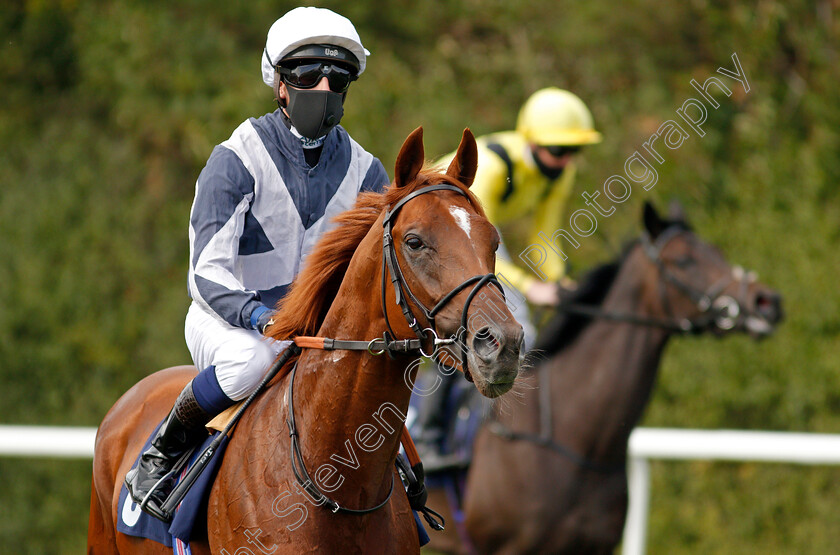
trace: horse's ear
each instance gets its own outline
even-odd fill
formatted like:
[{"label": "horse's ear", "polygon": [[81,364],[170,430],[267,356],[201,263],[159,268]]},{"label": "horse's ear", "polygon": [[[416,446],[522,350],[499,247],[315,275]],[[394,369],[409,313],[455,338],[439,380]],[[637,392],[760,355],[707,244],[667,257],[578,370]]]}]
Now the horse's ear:
[{"label": "horse's ear", "polygon": [[678,200],[674,199],[669,204],[668,219],[673,221],[682,223],[687,224],[687,220],[682,204]]},{"label": "horse's ear", "polygon": [[465,128],[456,154],[448,168],[446,174],[456,179],[468,187],[473,183],[477,171],[478,157],[477,148],[475,139],[469,128]]},{"label": "horse's ear", "polygon": [[395,183],[396,187],[402,187],[414,181],[423,166],[424,162],[423,130],[421,126],[414,130],[407,138],[401,148],[396,160],[395,167]]},{"label": "horse's ear", "polygon": [[650,202],[646,201],[644,205],[643,214],[643,220],[645,228],[648,232],[652,239],[654,239],[667,227],[667,223],[660,217],[656,210]]}]

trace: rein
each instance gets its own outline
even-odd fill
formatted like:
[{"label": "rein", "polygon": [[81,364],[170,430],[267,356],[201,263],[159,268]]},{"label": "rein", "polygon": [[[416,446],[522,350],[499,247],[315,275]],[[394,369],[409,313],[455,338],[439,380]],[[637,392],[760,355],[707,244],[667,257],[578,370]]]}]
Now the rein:
[{"label": "rein", "polygon": [[[741,284],[741,292],[737,297],[744,297],[751,274],[738,267],[734,267],[730,275],[703,291],[688,285],[668,270],[661,258],[661,252],[668,242],[686,230],[673,226],[665,230],[653,243],[647,233],[642,235],[641,241],[644,252],[650,261],[656,265],[661,276],[660,297],[666,313],[672,314],[666,295],[665,287],[666,283],[673,285],[682,293],[690,298],[701,312],[701,316],[695,319],[657,318],[629,313],[608,312],[594,306],[572,303],[558,306],[558,311],[594,318],[664,329],[677,333],[699,333],[717,327],[722,330],[728,330],[734,327],[741,316],[741,304],[734,297],[720,294],[735,279]],[[550,378],[544,365],[539,368],[540,394],[538,403],[540,414],[540,433],[518,432],[511,430],[495,419],[488,423],[488,429],[500,438],[510,441],[527,441],[552,450],[581,467],[598,472],[608,473],[624,468],[625,463],[602,464],[591,460],[568,447],[552,439],[551,420],[551,403],[548,384]]]},{"label": "rein", "polygon": [[538,406],[540,414],[540,434],[513,431],[497,420],[491,420],[486,424],[490,432],[507,441],[526,441],[551,450],[564,457],[580,467],[596,472],[608,474],[625,468],[625,461],[610,463],[601,463],[591,460],[585,456],[578,453],[571,448],[552,439],[551,406],[549,383],[550,376],[544,366],[539,367],[539,395]]},{"label": "rein", "polygon": [[[300,447],[300,441],[295,422],[293,385],[297,366],[295,365],[291,372],[288,392],[289,416],[287,423],[291,440],[292,456],[292,468],[297,482],[310,496],[317,505],[324,505],[333,513],[339,512],[360,515],[371,513],[386,505],[394,491],[394,478],[392,473],[392,481],[387,495],[383,501],[375,506],[364,509],[352,509],[340,506],[338,502],[325,495],[317,486],[307,471]],[[432,528],[439,531],[444,529],[444,519],[440,514],[425,506],[427,495],[424,483],[424,472],[421,460],[407,428],[403,426],[400,439],[406,453],[405,459],[398,453],[396,464],[408,483],[407,493],[411,508],[423,514],[424,518]],[[344,341],[321,337],[297,336],[289,349],[297,353],[303,348],[326,350],[366,350],[376,355],[372,350],[372,345],[383,340],[375,339],[370,342],[360,341]]]},{"label": "rein", "polygon": [[690,333],[699,331],[695,324],[688,320],[671,320],[656,318],[642,316],[630,313],[617,313],[607,312],[590,305],[571,303],[558,306],[558,311],[564,312],[577,315],[617,322],[629,323],[637,325],[659,328],[668,330],[677,333]]},{"label": "rein", "polygon": [[[599,319],[664,329],[674,333],[687,334],[698,334],[716,327],[725,331],[731,329],[737,324],[742,313],[740,302],[731,296],[720,294],[731,282],[736,280],[741,284],[742,294],[737,296],[742,297],[750,280],[750,272],[745,272],[741,267],[733,267],[731,274],[709,287],[705,292],[691,286],[678,278],[668,270],[661,258],[661,251],[669,241],[686,231],[678,227],[672,227],[663,232],[653,243],[647,233],[642,235],[641,240],[643,251],[651,262],[656,265],[661,277],[660,284],[660,299],[668,318],[649,317],[632,313],[608,312],[595,306],[576,303],[561,304],[557,310],[561,312]],[[670,305],[667,299],[665,285],[671,284],[694,302],[701,315],[694,319],[673,317]]]},{"label": "rein", "polygon": [[339,512],[360,515],[367,514],[375,511],[387,504],[394,490],[394,479],[393,472],[390,489],[384,500],[375,506],[364,509],[352,509],[340,506],[336,501],[326,496],[317,486],[307,471],[300,447],[300,442],[295,422],[293,391],[294,380],[297,368],[295,363],[290,375],[288,392],[289,414],[287,424],[291,440],[292,454],[292,468],[297,482],[310,496],[315,505],[324,505],[333,513]]}]

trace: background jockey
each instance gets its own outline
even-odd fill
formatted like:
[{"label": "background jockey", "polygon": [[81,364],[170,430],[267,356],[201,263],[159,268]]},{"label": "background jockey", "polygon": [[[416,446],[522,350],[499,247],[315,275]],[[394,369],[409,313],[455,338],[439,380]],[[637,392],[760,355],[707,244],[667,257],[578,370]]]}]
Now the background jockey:
[{"label": "background jockey", "polygon": [[[515,130],[495,133],[478,138],[478,171],[471,189],[481,200],[489,220],[498,228],[503,239],[497,258],[496,271],[523,295],[507,295],[515,317],[524,328],[526,348],[531,348],[536,338],[536,332],[526,303],[516,303],[515,299],[525,297],[532,305],[553,306],[560,301],[560,287],[572,288],[575,284],[564,275],[565,266],[561,256],[549,256],[541,267],[545,280],[526,268],[518,256],[529,244],[541,243],[540,232],[549,236],[561,225],[565,206],[572,191],[576,170],[574,160],[583,146],[599,143],[602,135],[594,129],[591,113],[582,100],[571,92],[552,87],[539,90],[530,96],[520,110]],[[438,445],[446,430],[445,403],[455,375],[441,372],[442,383],[432,394],[425,396],[419,404],[419,427],[421,431],[416,440],[430,468],[434,466]],[[440,165],[447,164],[455,154],[451,153],[440,160]]]},{"label": "background jockey", "polygon": [[[196,366],[203,370],[184,388],[136,467],[126,475],[126,486],[138,504],[162,476],[166,475],[181,454],[206,434],[203,426],[219,412],[250,395],[285,344],[268,340],[261,334],[272,319],[274,305],[285,292],[301,268],[303,260],[335,215],[352,207],[360,191],[380,191],[390,182],[382,163],[356,143],[338,123],[343,115],[343,104],[349,85],[365,71],[368,52],[363,46],[354,25],[347,19],[327,9],[304,7],[291,10],[270,27],[262,57],[262,79],[273,88],[279,110],[241,123],[228,140],[215,147],[198,179],[190,217],[189,235],[190,247],[189,290],[192,301],[184,324],[187,344]],[[170,483],[152,493],[151,502],[159,507],[171,490]]]}]

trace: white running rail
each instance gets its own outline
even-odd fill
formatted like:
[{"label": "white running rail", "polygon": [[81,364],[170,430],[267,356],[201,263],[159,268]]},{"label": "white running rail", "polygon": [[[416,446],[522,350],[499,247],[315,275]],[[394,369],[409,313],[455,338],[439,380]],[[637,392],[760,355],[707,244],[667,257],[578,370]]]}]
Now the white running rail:
[{"label": "white running rail", "polygon": [[[650,488],[649,463],[650,459],[665,460],[709,460],[750,461],[823,465],[840,464],[840,434],[823,434],[751,431],[638,428],[630,436],[628,477],[630,493],[630,503],[624,533],[622,555],[643,555],[645,548]],[[0,426],[0,456],[83,458],[93,458],[96,428],[68,427]]]},{"label": "white running rail", "polygon": [[714,460],[771,462],[815,465],[819,464],[830,465],[840,464],[840,435],[782,432],[638,428],[631,434],[628,452],[629,457],[628,478],[630,497],[630,504],[624,531],[622,555],[642,555],[645,551],[650,485],[649,459],[678,460]]},{"label": "white running rail", "polygon": [[80,458],[93,458],[96,428],[72,427],[63,427],[19,426],[1,425],[0,430],[0,456]]}]

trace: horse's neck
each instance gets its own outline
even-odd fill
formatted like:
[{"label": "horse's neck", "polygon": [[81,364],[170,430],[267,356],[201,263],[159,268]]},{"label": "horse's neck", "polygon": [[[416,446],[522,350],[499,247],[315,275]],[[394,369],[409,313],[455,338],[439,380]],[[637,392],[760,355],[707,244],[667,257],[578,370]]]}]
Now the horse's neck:
[{"label": "horse's neck", "polygon": [[[630,433],[639,420],[649,399],[663,351],[669,336],[667,331],[654,327],[595,319],[573,343],[546,362],[551,390],[554,437],[565,442],[572,438],[586,446],[588,456],[613,456],[616,450],[623,453]],[[622,267],[600,309],[607,313],[654,317],[659,303],[652,292],[645,289],[638,261],[628,260]]]},{"label": "horse's neck", "polygon": [[[383,498],[389,486],[400,434],[411,394],[403,376],[412,358],[406,356],[392,360],[386,355],[375,357],[364,351],[305,351],[300,358],[294,388],[295,417],[306,463],[313,478],[321,465],[331,464],[346,480],[333,496],[341,503],[356,508],[373,505]],[[374,303],[359,303],[360,299],[371,299],[370,283],[366,279],[364,284],[343,284],[319,332],[320,336],[342,339],[368,340],[383,334],[384,322]],[[338,478],[332,477],[327,482],[335,484]]]}]

